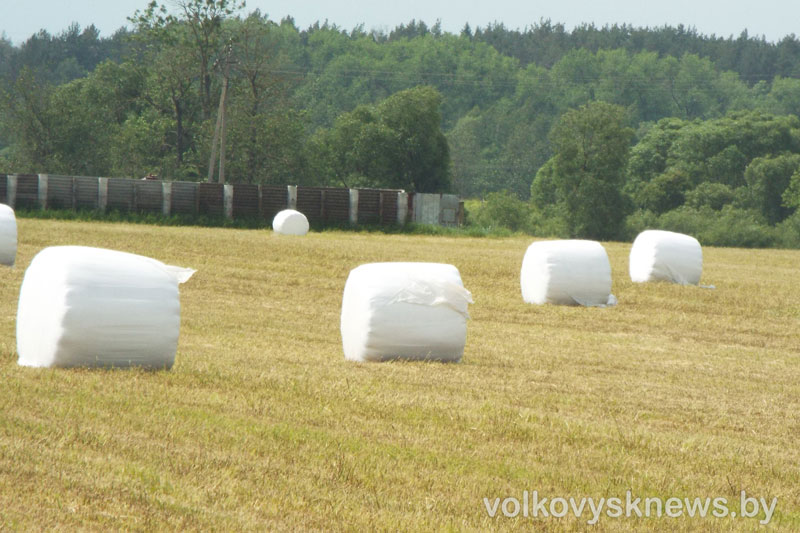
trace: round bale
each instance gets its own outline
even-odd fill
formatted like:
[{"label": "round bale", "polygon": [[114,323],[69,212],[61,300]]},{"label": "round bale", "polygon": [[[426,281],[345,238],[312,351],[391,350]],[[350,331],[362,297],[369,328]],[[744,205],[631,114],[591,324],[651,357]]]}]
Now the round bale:
[{"label": "round bale", "polygon": [[17,249],[17,227],[14,210],[6,204],[0,204],[0,264],[11,266],[15,264],[16,253]]},{"label": "round bale", "polygon": [[640,233],[636,238],[632,246],[629,259],[629,271],[632,282],[665,281],[685,285],[697,285],[701,279],[703,259],[701,246],[697,239],[688,235],[662,230],[647,230]]},{"label": "round bale", "polygon": [[291,209],[287,209],[281,211],[275,215],[272,225],[274,232],[284,235],[293,235],[302,236],[307,234],[309,230],[309,224],[305,215],[298,211]]},{"label": "round bale", "polygon": [[523,300],[528,303],[539,304],[547,303],[561,305],[603,306],[612,304],[616,301],[611,293],[611,268],[606,250],[599,242],[586,240],[556,240],[534,242],[528,248],[523,259],[521,271],[521,288]]},{"label": "round bale", "polygon": [[188,280],[195,271],[167,265],[147,257],[118,251],[80,246],[56,246],[46,248],[36,255],[25,273],[20,292],[16,328],[18,363],[23,366],[42,367],[124,367],[171,368],[176,353],[180,324],[180,306],[178,285]]},{"label": "round bale", "polygon": [[341,317],[341,332],[345,359],[356,361],[382,361],[394,359],[417,360],[459,361],[463,355],[466,339],[467,308],[472,299],[470,292],[464,288],[458,269],[453,264],[396,262],[364,264],[352,270],[345,284]]}]

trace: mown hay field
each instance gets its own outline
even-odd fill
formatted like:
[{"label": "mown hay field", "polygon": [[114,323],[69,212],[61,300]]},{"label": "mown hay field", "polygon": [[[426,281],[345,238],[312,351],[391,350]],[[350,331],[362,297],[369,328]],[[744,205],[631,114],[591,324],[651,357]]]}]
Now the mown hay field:
[{"label": "mown hay field", "polygon": [[[314,233],[302,238],[282,237],[265,230],[218,229],[20,219],[18,266],[0,269],[0,530],[174,530],[463,531],[508,530],[585,531],[590,515],[490,517],[483,499],[523,498],[524,490],[547,498],[620,497],[726,498],[738,514],[740,494],[777,502],[769,529],[800,530],[800,251],[705,249],[703,282],[717,289],[630,283],[627,272],[628,243],[607,243],[619,306],[601,309],[525,305],[520,296],[519,269],[530,238],[462,238],[335,232]],[[125,250],[198,270],[181,288],[182,324],[176,364],[171,371],[34,369],[17,367],[15,349],[15,318],[18,294],[25,268],[43,246],[77,244]],[[356,364],[343,359],[339,326],[342,291],[349,270],[362,263],[394,260],[447,262],[457,266],[473,298],[464,359],[460,364],[406,363]],[[753,531],[765,514],[752,518],[601,516],[594,528],[599,531]]]}]

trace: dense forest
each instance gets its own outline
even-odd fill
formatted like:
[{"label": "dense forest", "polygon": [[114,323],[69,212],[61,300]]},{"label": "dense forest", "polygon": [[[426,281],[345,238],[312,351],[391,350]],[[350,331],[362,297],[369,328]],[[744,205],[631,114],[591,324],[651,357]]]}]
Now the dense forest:
[{"label": "dense forest", "polygon": [[[387,32],[346,29],[325,23],[301,29],[289,18],[277,22],[232,0],[178,0],[173,10],[156,2],[131,15],[129,27],[103,39],[95,27],[70,26],[57,36],[41,31],[17,47],[0,38],[0,171],[130,177],[156,174],[166,179],[207,180],[214,136],[218,133],[228,182],[390,187],[423,192],[451,192],[485,201],[470,214],[472,223],[545,235],[623,238],[644,227],[662,227],[693,233],[708,243],[756,246],[800,246],[800,52],[800,40],[792,34],[775,43],[743,33],[737,37],[706,36],[688,27],[581,26],[572,30],[544,20],[519,30],[499,25],[463,29],[457,36],[415,20]],[[224,128],[217,127],[222,108]]]}]

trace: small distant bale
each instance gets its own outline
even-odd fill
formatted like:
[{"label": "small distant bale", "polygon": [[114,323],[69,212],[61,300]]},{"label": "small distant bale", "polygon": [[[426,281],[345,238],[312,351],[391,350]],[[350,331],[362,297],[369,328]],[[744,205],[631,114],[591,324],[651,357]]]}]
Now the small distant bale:
[{"label": "small distant bale", "polygon": [[592,307],[598,307],[615,304],[616,300],[611,293],[612,284],[610,263],[605,249],[599,242],[586,240],[555,240],[534,242],[528,248],[523,259],[521,271],[521,288],[523,300],[528,303],[537,304],[578,305]]},{"label": "small distant bale", "polygon": [[685,285],[697,285],[701,279],[703,260],[701,246],[697,239],[688,235],[662,230],[645,230],[637,236],[632,246],[629,259],[629,269],[631,280],[635,282],[665,281]]},{"label": "small distant bale", "polygon": [[25,273],[20,292],[16,328],[18,365],[36,367],[124,367],[171,368],[176,354],[180,323],[180,306],[178,285],[188,280],[195,270],[166,265],[148,257],[111,250],[78,246],[47,247],[36,255]]},{"label": "small distant bale", "polygon": [[397,262],[393,263],[376,263],[361,265],[350,272],[344,289],[341,318],[341,331],[345,358],[352,361],[421,360],[456,362],[461,360],[465,348],[468,305],[473,302],[470,292],[464,288],[458,269],[453,264]]},{"label": "small distant bale", "polygon": [[305,215],[298,211],[291,209],[287,209],[281,211],[275,215],[272,225],[274,232],[285,235],[293,235],[302,236],[307,234],[309,230],[309,224]]},{"label": "small distant bale", "polygon": [[14,210],[6,204],[0,204],[0,264],[14,267],[17,248],[17,227]]}]

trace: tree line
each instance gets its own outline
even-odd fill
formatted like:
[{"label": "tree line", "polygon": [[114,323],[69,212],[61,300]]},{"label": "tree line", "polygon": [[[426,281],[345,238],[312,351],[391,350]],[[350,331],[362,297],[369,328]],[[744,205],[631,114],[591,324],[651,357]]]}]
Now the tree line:
[{"label": "tree line", "polygon": [[170,8],[155,1],[131,15],[129,28],[102,39],[96,29],[73,25],[57,36],[41,31],[17,47],[0,38],[0,171],[137,177],[152,173],[167,179],[206,180],[222,90],[226,86],[224,154],[227,179],[237,182],[313,185],[390,187],[425,192],[451,191],[467,197],[488,199],[473,221],[549,234],[621,238],[639,226],[724,225],[724,216],[771,232],[772,237],[736,237],[755,245],[783,243],[795,216],[797,205],[798,116],[800,108],[800,41],[792,34],[775,43],[743,33],[736,37],[705,36],[688,27],[581,26],[571,31],[545,20],[516,31],[497,24],[451,34],[416,20],[385,33],[318,23],[301,30],[290,17],[277,22],[235,0],[180,0]]}]

